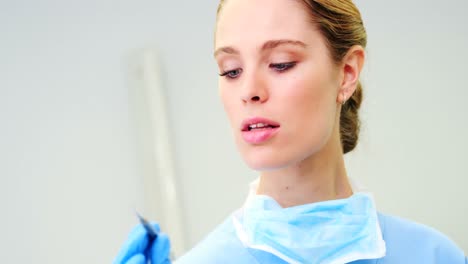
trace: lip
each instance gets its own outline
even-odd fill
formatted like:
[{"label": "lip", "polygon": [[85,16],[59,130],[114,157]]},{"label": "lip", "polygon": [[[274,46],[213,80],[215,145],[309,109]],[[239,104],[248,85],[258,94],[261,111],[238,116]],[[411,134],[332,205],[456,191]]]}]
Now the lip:
[{"label": "lip", "polygon": [[[243,139],[248,143],[253,144],[260,144],[267,141],[275,135],[279,131],[280,125],[279,123],[265,118],[259,117],[255,117],[253,118],[245,119],[241,125],[241,131]],[[258,123],[267,124],[274,127],[249,130],[249,126],[253,124],[257,124]]]},{"label": "lip", "polygon": [[270,125],[276,127],[280,127],[280,125],[278,122],[261,117],[254,117],[246,119],[241,123],[241,131],[246,132],[244,131],[248,131],[248,127],[253,124],[262,123]]}]

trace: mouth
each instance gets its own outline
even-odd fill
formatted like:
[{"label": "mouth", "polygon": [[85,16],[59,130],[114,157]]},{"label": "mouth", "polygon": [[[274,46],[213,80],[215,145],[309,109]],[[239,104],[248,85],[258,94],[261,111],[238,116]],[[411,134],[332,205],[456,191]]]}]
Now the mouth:
[{"label": "mouth", "polygon": [[263,130],[272,129],[280,127],[280,124],[274,121],[263,118],[257,117],[255,118],[250,118],[243,121],[241,126],[241,130],[242,132],[253,131]]},{"label": "mouth", "polygon": [[277,134],[279,130],[280,124],[274,121],[258,117],[251,118],[243,121],[241,126],[242,136],[245,141],[246,142],[253,145],[261,145],[267,142]]},{"label": "mouth", "polygon": [[241,130],[244,132],[246,131],[259,130],[264,130],[269,129],[276,128],[280,127],[278,126],[262,123],[257,123],[249,125]]}]

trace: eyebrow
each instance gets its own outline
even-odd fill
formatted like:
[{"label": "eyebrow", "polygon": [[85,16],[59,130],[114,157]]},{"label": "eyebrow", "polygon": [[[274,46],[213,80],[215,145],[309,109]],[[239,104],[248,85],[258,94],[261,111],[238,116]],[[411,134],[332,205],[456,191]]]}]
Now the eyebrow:
[{"label": "eyebrow", "polygon": [[[261,51],[270,50],[283,45],[292,45],[299,46],[306,49],[307,45],[306,44],[300,41],[296,40],[282,39],[278,39],[280,40],[271,40],[264,43],[260,49]],[[220,53],[224,53],[238,55],[239,51],[236,49],[232,47],[228,46],[224,47],[221,47],[217,49],[214,53],[214,57],[217,57]]]}]

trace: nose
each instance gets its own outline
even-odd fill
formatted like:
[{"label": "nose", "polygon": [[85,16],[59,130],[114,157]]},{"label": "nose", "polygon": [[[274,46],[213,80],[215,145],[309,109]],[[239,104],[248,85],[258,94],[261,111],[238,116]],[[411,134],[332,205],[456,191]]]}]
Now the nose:
[{"label": "nose", "polygon": [[269,96],[266,80],[258,73],[253,73],[249,76],[243,75],[245,76],[241,95],[241,99],[245,104],[254,103],[263,103],[267,101]]}]

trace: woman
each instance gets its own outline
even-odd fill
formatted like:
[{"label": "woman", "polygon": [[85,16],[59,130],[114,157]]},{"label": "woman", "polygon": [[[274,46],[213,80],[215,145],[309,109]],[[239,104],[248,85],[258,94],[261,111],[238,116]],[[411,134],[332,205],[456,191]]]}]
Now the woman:
[{"label": "woman", "polygon": [[[352,186],[347,176],[343,156],[354,149],[357,143],[359,130],[358,110],[362,99],[362,90],[359,79],[365,58],[366,32],[359,12],[351,0],[222,0],[218,8],[214,55],[220,70],[219,86],[221,99],[233,130],[236,143],[243,158],[249,167],[260,172],[260,178],[252,184],[251,192],[245,204],[194,248],[179,259],[177,263],[378,263],[445,263],[462,264],[467,262],[463,252],[446,237],[433,229],[395,217],[376,212],[372,195]],[[168,263],[169,239],[162,234],[150,246],[143,227],[137,227],[116,259],[115,263],[144,263],[148,257],[152,263]]]}]

